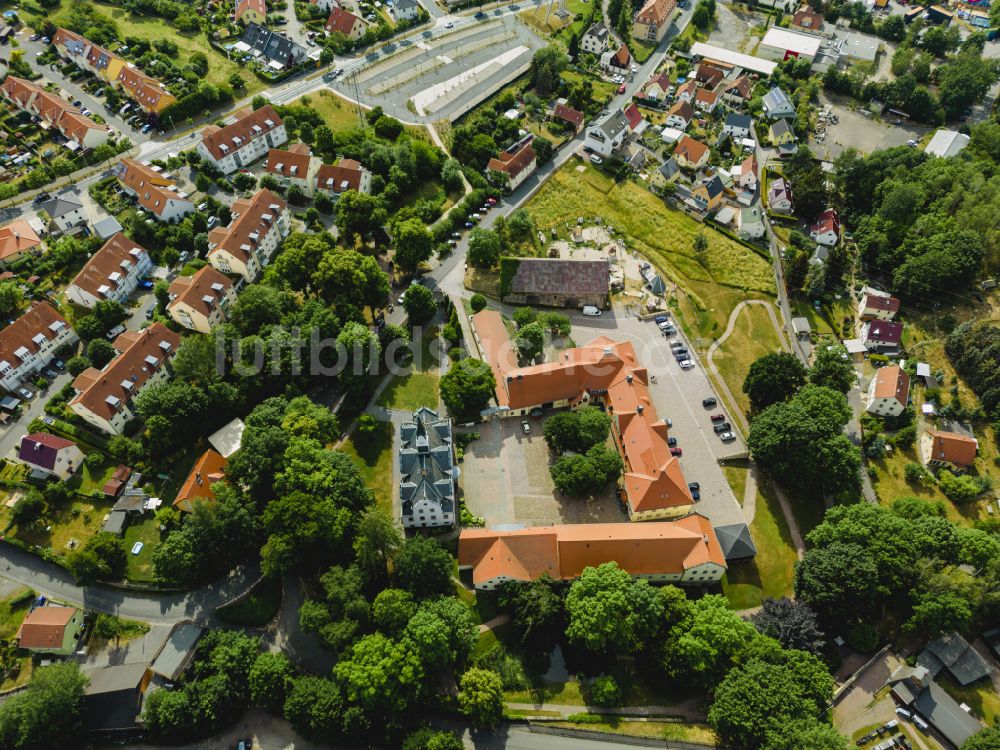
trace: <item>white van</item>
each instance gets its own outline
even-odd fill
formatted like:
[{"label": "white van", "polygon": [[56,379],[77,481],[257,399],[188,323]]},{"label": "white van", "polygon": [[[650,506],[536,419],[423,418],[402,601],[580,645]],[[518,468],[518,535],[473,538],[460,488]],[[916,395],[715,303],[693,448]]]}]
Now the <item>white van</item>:
[{"label": "white van", "polygon": [[603,313],[598,307],[590,305],[585,305],[582,309],[583,315],[588,316],[599,316]]}]

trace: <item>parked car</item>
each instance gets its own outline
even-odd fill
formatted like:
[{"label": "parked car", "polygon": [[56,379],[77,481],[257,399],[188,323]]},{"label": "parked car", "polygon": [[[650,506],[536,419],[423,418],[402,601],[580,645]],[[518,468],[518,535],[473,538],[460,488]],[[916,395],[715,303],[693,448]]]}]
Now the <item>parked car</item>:
[{"label": "parked car", "polygon": [[713,407],[717,405],[717,399],[714,397],[709,397],[702,400],[702,404],[704,408],[709,408]]},{"label": "parked car", "polygon": [[55,359],[52,363],[58,371],[65,371],[66,367],[65,363],[60,359]]},{"label": "parked car", "polygon": [[154,316],[156,309],[157,305],[154,303],[149,306],[145,312],[145,316],[147,320],[152,320]]},{"label": "parked car", "polygon": [[711,416],[710,418],[712,422],[720,422],[725,421],[725,414],[719,413]]},{"label": "parked car", "polygon": [[524,434],[529,434],[531,430],[528,420],[521,420],[521,427]]},{"label": "parked car", "polygon": [[719,435],[721,441],[727,442],[735,440],[735,435],[731,432],[726,432]]},{"label": "parked car", "polygon": [[592,163],[596,165],[600,165],[603,163],[603,159],[599,156],[597,154],[591,153],[589,158]]},{"label": "parked car", "polygon": [[59,373],[48,367],[42,369],[43,375],[47,378],[51,380],[57,377]]},{"label": "parked car", "polygon": [[715,424],[713,427],[714,432],[719,433],[727,432],[731,430],[731,424],[728,422],[721,422],[723,423]]},{"label": "parked car", "polygon": [[671,341],[670,344],[671,349],[674,350],[684,349],[685,345],[681,342],[677,341]]},{"label": "parked car", "polygon": [[680,367],[684,370],[692,369],[696,366],[693,361],[689,359],[686,359],[679,362]]},{"label": "parked car", "polygon": [[679,447],[672,447],[669,449],[672,456],[678,457],[682,456],[683,450]]},{"label": "parked car", "polygon": [[673,447],[677,445],[677,438],[675,437],[668,437],[668,438],[667,442],[669,447]]},{"label": "parked car", "polygon": [[654,318],[654,322],[659,325],[669,320],[669,315],[659,315]]},{"label": "parked car", "polygon": [[114,327],[106,333],[106,337],[109,341],[113,341],[116,337],[125,332],[126,328],[124,325],[119,324]]},{"label": "parked car", "polygon": [[700,483],[698,482],[691,482],[687,484],[689,485],[688,486],[691,491],[696,491],[700,490]]},{"label": "parked car", "polygon": [[697,490],[692,489],[690,492],[693,500],[695,501],[699,501],[700,499],[700,492]]},{"label": "parked car", "polygon": [[17,391],[22,398],[27,401],[32,399],[35,395],[32,391],[25,387],[20,387]]}]

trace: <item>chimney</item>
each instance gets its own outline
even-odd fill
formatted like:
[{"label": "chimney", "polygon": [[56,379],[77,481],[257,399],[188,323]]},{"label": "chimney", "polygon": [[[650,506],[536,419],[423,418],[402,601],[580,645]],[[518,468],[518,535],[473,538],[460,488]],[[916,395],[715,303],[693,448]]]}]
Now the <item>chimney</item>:
[{"label": "chimney", "polygon": [[196,472],[196,483],[199,485],[203,484],[202,476],[200,472]]},{"label": "chimney", "polygon": [[631,384],[633,381],[633,376],[630,374],[629,373],[626,377],[626,379],[627,383]]},{"label": "chimney", "polygon": [[644,409],[643,405],[639,404],[636,408],[638,414],[642,414]]}]

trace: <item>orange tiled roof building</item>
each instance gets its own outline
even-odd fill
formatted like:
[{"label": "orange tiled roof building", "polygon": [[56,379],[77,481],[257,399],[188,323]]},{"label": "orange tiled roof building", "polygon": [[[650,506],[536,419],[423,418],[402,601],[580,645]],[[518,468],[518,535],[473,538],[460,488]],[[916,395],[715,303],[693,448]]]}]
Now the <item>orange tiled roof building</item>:
[{"label": "orange tiled roof building", "polygon": [[486,360],[494,372],[496,403],[508,416],[524,415],[534,408],[568,407],[574,409],[590,404],[602,404],[611,416],[613,441],[624,462],[624,470],[620,485],[631,521],[644,521],[685,516],[693,511],[694,502],[677,458],[669,451],[667,425],[657,414],[650,397],[648,372],[638,361],[633,345],[629,342],[616,342],[602,335],[581,347],[563,351],[557,361],[521,368],[500,315],[496,311],[483,310],[472,317],[475,333]]}]

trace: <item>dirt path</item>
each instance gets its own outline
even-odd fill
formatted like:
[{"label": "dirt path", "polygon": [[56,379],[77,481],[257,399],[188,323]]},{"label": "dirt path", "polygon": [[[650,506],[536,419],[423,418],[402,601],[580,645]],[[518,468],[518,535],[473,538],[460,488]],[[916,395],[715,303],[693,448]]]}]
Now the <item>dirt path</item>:
[{"label": "dirt path", "polygon": [[625,716],[654,717],[679,717],[685,720],[695,722],[704,722],[706,717],[702,707],[702,698],[693,698],[682,703],[671,706],[660,706],[656,705],[644,706],[615,707],[609,708],[595,706],[569,705],[539,702],[535,703],[527,703],[507,702],[506,706],[511,709],[527,711],[544,711],[557,713],[565,717],[574,714],[578,714],[584,711],[594,714],[611,714]]},{"label": "dirt path", "polygon": [[484,623],[480,624],[478,627],[480,634],[510,622],[510,616],[506,614],[501,614]]}]

